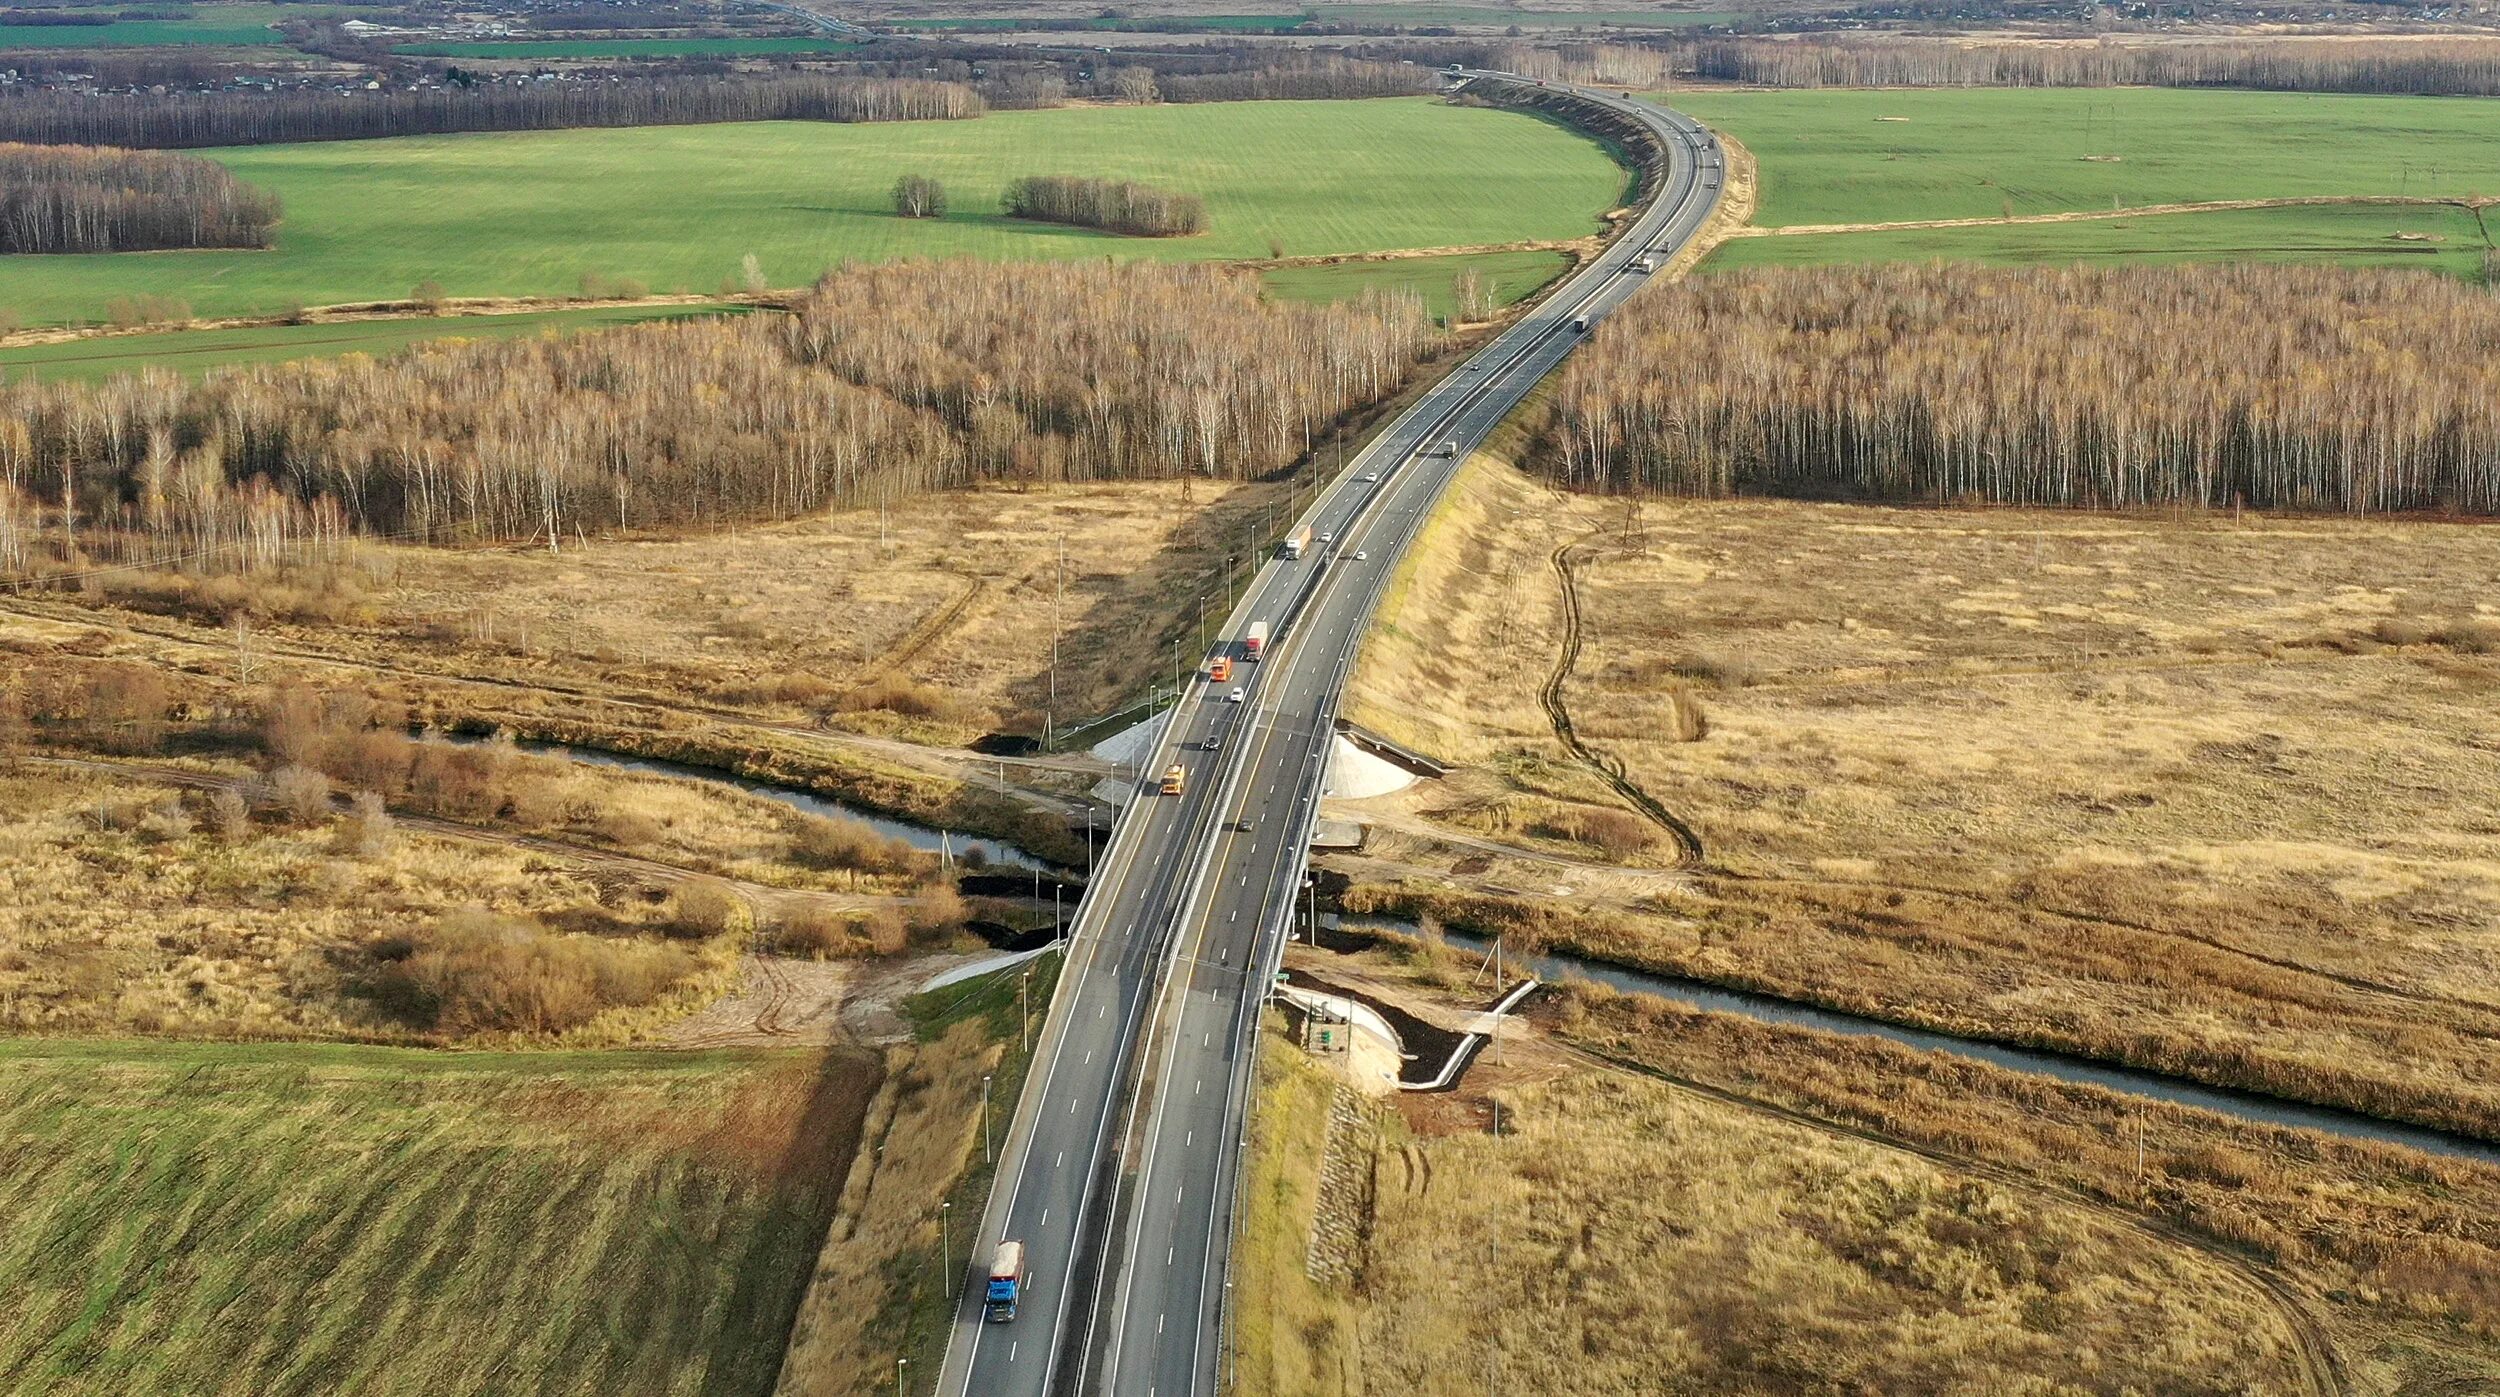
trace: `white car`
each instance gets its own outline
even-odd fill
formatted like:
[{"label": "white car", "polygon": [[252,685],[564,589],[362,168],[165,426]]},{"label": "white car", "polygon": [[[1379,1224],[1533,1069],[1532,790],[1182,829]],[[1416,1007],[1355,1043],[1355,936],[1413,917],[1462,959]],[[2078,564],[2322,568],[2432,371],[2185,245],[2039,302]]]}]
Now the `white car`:
[{"label": "white car", "polygon": [[1317,535],[1317,541],[1323,544],[1333,542],[1333,533],[1323,532]]},{"label": "white car", "polygon": [[1246,697],[1245,689],[1239,685],[1231,688],[1227,696],[1227,703],[1241,703],[1245,701]]},{"label": "white car", "polygon": [[1380,478],[1377,473],[1368,473],[1361,475],[1358,479],[1359,483],[1377,483]]},{"label": "white car", "polygon": [[1353,555],[1354,561],[1367,561],[1367,550],[1357,549]]}]

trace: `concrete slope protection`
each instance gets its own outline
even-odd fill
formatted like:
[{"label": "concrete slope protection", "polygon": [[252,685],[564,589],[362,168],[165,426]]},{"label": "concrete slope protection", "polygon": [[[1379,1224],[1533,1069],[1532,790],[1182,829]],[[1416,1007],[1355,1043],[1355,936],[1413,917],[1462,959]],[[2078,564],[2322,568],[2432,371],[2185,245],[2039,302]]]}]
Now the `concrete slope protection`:
[{"label": "concrete slope protection", "polygon": [[[1302,558],[1266,561],[1226,625],[1231,638],[1264,621],[1274,638],[1256,661],[1230,642],[1245,702],[1228,701],[1229,685],[1196,683],[1182,696],[1144,769],[1184,768],[1180,795],[1141,794],[1121,819],[1072,930],[1069,959],[960,1281],[962,1292],[937,1389],[947,1395],[1117,1392],[1125,1397],[1212,1393],[1224,1386],[1235,1177],[1249,1097],[1259,1011],[1275,979],[1304,871],[1342,691],[1359,642],[1399,557],[1468,454],[1585,336],[1586,328],[1643,285],[1642,258],[1658,264],[1695,235],[1716,204],[1723,155],[1699,122],[1648,104],[1582,89],[1577,95],[1645,123],[1668,149],[1668,168],[1649,205],[1595,260],[1422,397],[1360,452],[1304,516],[1317,542]],[[1004,1238],[1025,1243],[1030,1277],[1014,1321],[985,1323],[973,1269]],[[1471,83],[1523,82],[1503,74],[1467,74]]]}]

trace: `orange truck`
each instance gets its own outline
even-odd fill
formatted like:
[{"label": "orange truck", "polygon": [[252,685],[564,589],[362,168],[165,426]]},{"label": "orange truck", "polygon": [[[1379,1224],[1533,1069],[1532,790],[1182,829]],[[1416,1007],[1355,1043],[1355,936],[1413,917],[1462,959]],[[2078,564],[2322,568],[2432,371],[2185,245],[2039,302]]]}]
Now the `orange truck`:
[{"label": "orange truck", "polygon": [[1183,793],[1185,774],[1183,766],[1176,764],[1167,768],[1162,777],[1160,788],[1161,794],[1169,796],[1177,796]]},{"label": "orange truck", "polygon": [[1230,682],[1232,675],[1232,661],[1229,656],[1217,656],[1210,663],[1208,675],[1210,681],[1218,684]]}]

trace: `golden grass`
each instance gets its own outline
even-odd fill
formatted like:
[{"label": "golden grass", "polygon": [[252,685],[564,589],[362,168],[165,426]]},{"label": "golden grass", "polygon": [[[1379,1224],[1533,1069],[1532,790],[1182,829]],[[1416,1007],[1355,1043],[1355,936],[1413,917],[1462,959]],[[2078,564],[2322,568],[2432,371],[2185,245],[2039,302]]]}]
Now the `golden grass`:
[{"label": "golden grass", "polygon": [[[472,906],[554,928],[565,941],[649,946],[663,911],[629,883],[597,879],[523,850],[402,836],[366,853],[342,852],[334,829],[252,823],[236,838],[224,837],[169,783],[33,767],[0,773],[0,1025],[19,1033],[143,1032],[192,1037],[419,1039],[433,1035],[374,997],[382,961],[431,926]],[[631,1041],[721,991],[735,963],[735,945],[726,941],[682,944],[689,974],[655,1001],[598,1014],[543,1040],[582,1045]]]},{"label": "golden grass", "polygon": [[[1417,1108],[1413,1122],[1383,1107],[1351,1283],[1314,1283],[1300,1267],[1316,1196],[1302,1152],[1263,1148],[1252,1157],[1252,1237],[1271,1243],[1244,1271],[1244,1391],[1278,1395],[1505,1390],[1563,1395],[1699,1391],[1999,1393],[2292,1391],[2291,1344],[2266,1295],[2188,1246],[2162,1244],[2065,1200],[1620,1073],[1552,1063],[1507,1069],[1514,1080],[1490,1091],[1501,1104],[1503,1135],[1455,1123],[1448,1102]],[[1265,1099],[1260,1129],[1308,1137],[1332,1090],[1295,1048],[1274,1041]]]},{"label": "golden grass", "polygon": [[[1536,694],[1563,642],[1555,550],[1571,547],[1584,631],[1563,698],[1580,738],[1698,832],[1706,855],[1692,886],[1569,932],[1601,952],[1968,1032],[2056,1044],[2228,1082],[2499,1133],[2500,830],[2487,818],[2500,752],[2487,738],[2500,664],[2480,643],[2496,613],[2482,581],[2500,571],[2500,531],[2442,523],[1923,510],[1792,503],[1565,500],[1498,465],[1477,464],[1411,564],[1410,597],[1375,638],[1357,678],[1358,714],[1478,772],[1380,803],[1479,836],[1526,827],[1540,800],[1605,798],[1546,725]],[[1407,858],[1449,880],[1465,849]]]},{"label": "golden grass", "polygon": [[[1245,525],[1290,499],[1288,487],[1195,482],[946,491],[901,497],[892,506],[833,509],[809,520],[685,537],[588,538],[555,554],[535,547],[448,549],[359,543],[352,568],[297,587],[344,599],[326,606],[292,603],[264,622],[255,642],[271,656],[294,650],[428,674],[476,676],[581,695],[643,699],[955,744],[1009,721],[1038,727],[1048,705],[1054,594],[1059,598],[1059,720],[1104,712],[1156,679],[1170,644],[1196,621],[1173,607],[1207,591],[1210,616],[1229,608],[1218,589],[1226,549],[1240,550]],[[163,581],[135,574],[126,579],[129,604],[200,617],[204,639],[237,599],[223,596],[206,609],[153,600]]]}]

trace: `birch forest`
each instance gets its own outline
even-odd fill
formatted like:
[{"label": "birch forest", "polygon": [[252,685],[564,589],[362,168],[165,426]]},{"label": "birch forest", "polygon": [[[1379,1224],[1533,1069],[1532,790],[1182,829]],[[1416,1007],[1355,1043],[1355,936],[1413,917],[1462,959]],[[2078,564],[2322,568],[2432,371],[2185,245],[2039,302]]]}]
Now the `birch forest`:
[{"label": "birch forest", "polygon": [[44,577],[102,562],[244,572],[319,561],[359,536],[431,541],[533,540],[560,547],[588,532],[701,528],[980,483],[1260,477],[1289,468],[1339,415],[1392,393],[1439,340],[1419,301],[1409,295],[1328,306],[1265,303],[1253,277],[1202,266],[954,262],[870,266],[829,274],[792,312],[630,327],[567,338],[428,346],[397,356],[230,368],[193,383],[168,374],[0,389],[0,575]]},{"label": "birch forest", "polygon": [[243,182],[217,163],[196,156],[94,147],[0,144],[0,253],[94,253],[197,248],[269,247],[280,208],[276,197]]},{"label": "birch forest", "polygon": [[1537,459],[1560,482],[1581,490],[1711,496],[1736,494],[2110,507],[2245,505],[2331,512],[2500,512],[2500,301],[2490,291],[2427,273],[2257,266],[2029,270],[1936,265],[1766,270],[1711,276],[1630,300],[1562,370]]},{"label": "birch forest", "polygon": [[52,90],[0,96],[0,138],[38,143],[81,143],[153,148],[211,147],[460,132],[557,129],[780,120],[867,122],[974,118],[987,108],[973,88],[949,81],[801,75],[757,79],[625,78],[599,83],[505,84],[377,93],[283,92],[86,93]]},{"label": "birch forest", "polygon": [[2500,95],[2500,37],[2340,37],[2147,44],[2123,42],[2076,44],[1889,36],[1804,36],[1783,39],[1727,38],[1664,41],[1652,44],[1510,45],[1489,49],[1482,62],[1533,77],[1659,88],[1684,78],[1786,88],[1855,87],[2206,87],[2383,94]]}]

